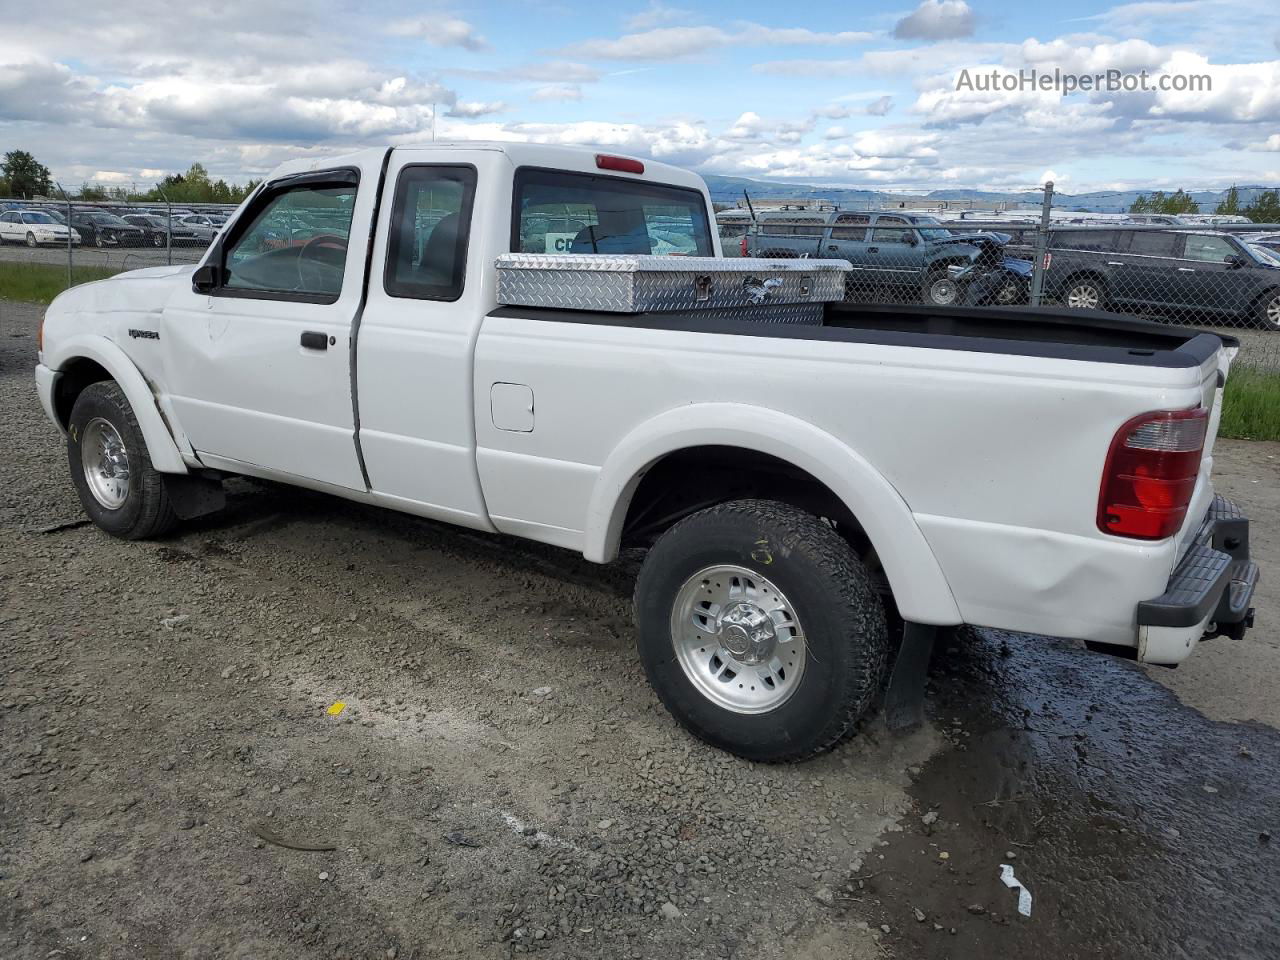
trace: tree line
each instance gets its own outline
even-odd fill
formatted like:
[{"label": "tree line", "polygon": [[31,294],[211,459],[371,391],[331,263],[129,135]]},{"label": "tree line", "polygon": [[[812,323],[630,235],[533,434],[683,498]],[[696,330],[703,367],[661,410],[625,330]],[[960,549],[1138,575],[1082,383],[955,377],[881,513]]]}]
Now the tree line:
[{"label": "tree line", "polygon": [[[168,174],[149,189],[141,191],[120,185],[107,186],[84,183],[76,190],[67,190],[67,196],[74,200],[97,201],[197,203],[237,204],[262,182],[251,180],[242,185],[232,184],[222,179],[212,179],[203,165],[196,161],[183,173]],[[40,162],[29,152],[22,150],[9,150],[0,161],[0,197],[61,199],[61,194],[53,180],[49,168]]]},{"label": "tree line", "polygon": [[[1215,214],[1242,216],[1255,223],[1280,223],[1280,191],[1272,190],[1264,191],[1248,204],[1241,205],[1237,187],[1233,185],[1227,192],[1226,197],[1213,209]],[[1149,195],[1139,195],[1129,208],[1130,214],[1156,214],[1175,215],[1200,213],[1200,206],[1185,190],[1179,189],[1169,195],[1160,190]]]}]

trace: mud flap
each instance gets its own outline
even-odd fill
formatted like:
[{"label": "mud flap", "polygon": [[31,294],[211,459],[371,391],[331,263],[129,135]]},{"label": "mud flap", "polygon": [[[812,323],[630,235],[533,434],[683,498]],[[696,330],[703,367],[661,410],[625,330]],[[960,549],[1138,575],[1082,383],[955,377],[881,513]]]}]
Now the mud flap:
[{"label": "mud flap", "polygon": [[904,625],[903,636],[892,670],[884,701],[885,722],[891,731],[906,731],[923,724],[925,687],[930,660],[938,628],[934,626],[907,621]]},{"label": "mud flap", "polygon": [[212,513],[222,509],[226,502],[225,494],[221,479],[192,474],[175,474],[167,473],[162,475],[166,490],[175,514],[180,518],[186,520]]}]

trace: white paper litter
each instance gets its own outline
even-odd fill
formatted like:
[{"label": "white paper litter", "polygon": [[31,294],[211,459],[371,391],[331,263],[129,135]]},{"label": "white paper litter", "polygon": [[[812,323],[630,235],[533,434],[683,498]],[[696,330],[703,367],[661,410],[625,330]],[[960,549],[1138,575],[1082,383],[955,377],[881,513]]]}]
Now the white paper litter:
[{"label": "white paper litter", "polygon": [[1032,898],[1031,892],[1016,878],[1012,865],[1001,864],[1001,880],[1008,888],[1019,890],[1018,901],[1018,913],[1029,918],[1031,914]]}]

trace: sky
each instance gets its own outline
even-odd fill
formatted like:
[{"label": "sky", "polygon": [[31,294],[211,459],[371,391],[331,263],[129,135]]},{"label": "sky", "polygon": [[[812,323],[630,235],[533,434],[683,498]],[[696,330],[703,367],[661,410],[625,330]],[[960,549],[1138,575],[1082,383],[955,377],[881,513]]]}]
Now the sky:
[{"label": "sky", "polygon": [[[88,181],[145,184],[200,160],[214,175],[237,181],[262,176],[287,158],[338,153],[359,146],[412,143],[439,139],[511,139],[590,144],[717,174],[915,192],[944,188],[1027,189],[1052,178],[1061,192],[1280,183],[1280,19],[1265,0],[1149,0],[1145,2],[1049,4],[950,0],[851,2],[666,2],[655,0],[429,3],[394,0],[206,0],[190,5],[164,0],[0,2],[0,150],[31,150],[66,186]],[[1211,91],[1079,92],[957,89],[958,77],[1031,69],[1078,74],[1118,71],[1209,76]]]}]

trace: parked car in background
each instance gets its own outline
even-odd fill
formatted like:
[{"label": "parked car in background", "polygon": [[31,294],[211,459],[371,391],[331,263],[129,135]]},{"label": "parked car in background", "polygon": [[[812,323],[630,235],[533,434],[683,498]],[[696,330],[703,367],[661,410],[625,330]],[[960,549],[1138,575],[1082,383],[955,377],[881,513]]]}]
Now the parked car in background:
[{"label": "parked car in background", "polygon": [[1051,231],[1048,245],[1049,257],[1044,284],[1044,293],[1072,308],[1137,311],[1198,323],[1246,320],[1280,331],[1280,256],[1261,245],[1227,233],[1204,230],[1140,230],[1119,228]]},{"label": "parked car in background", "polygon": [[[129,224],[139,227],[143,232],[143,242],[154,247],[166,247],[169,243],[170,227],[168,221],[163,217],[152,214],[144,214],[135,213],[123,215],[122,219]],[[179,241],[179,233],[174,229],[172,243],[176,245]]]},{"label": "parked car in background", "polygon": [[[932,216],[901,213],[860,213],[839,211],[828,213],[786,212],[777,216],[760,215],[754,232],[749,231],[742,239],[743,255],[771,258],[808,257],[836,258],[848,261],[852,268],[848,282],[848,296],[853,299],[887,299],[893,302],[923,302],[945,306],[956,302],[960,292],[950,267],[962,268],[978,262],[989,249],[988,244],[975,242],[975,234],[955,234]],[[1009,238],[999,234],[1002,246]]]},{"label": "parked car in background", "polygon": [[198,214],[192,214],[175,218],[173,222],[175,231],[179,229],[190,232],[190,239],[186,242],[202,245],[207,245],[212,242],[220,229],[221,225],[214,225],[208,217]]},{"label": "parked car in background", "polygon": [[[0,242],[21,242],[32,248],[44,243],[65,245],[68,240],[68,227],[61,223],[44,211],[22,210],[11,210],[0,215]],[[71,241],[72,245],[81,243],[81,235],[76,230],[71,230]]]},{"label": "parked car in background", "polygon": [[1260,247],[1274,254],[1280,254],[1280,233],[1247,233],[1238,235],[1240,240],[1247,244]]},{"label": "parked car in background", "polygon": [[97,210],[73,210],[72,226],[79,231],[86,243],[93,243],[96,247],[119,246],[141,246],[144,241],[144,234],[141,228],[127,222],[117,215]]}]

